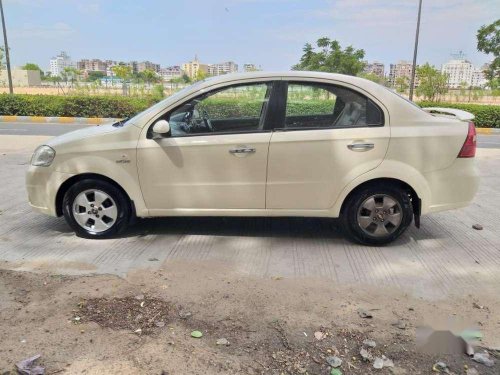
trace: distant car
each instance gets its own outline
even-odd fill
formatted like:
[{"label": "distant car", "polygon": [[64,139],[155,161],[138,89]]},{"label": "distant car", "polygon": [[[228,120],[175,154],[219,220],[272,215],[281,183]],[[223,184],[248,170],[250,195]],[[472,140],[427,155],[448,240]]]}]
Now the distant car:
[{"label": "distant car", "polygon": [[63,216],[78,235],[87,238],[106,238],[122,232],[136,217],[185,216],[280,216],[340,218],[341,227],[349,238],[362,244],[379,245],[388,243],[399,237],[414,219],[418,228],[420,215],[467,206],[473,198],[478,187],[478,177],[474,163],[476,136],[472,115],[461,111],[439,108],[423,110],[384,87],[360,78],[326,73],[300,72],[254,73],[226,75],[201,81],[178,92],[127,121],[75,131],[53,139],[35,150],[27,176],[27,188],[31,205],[38,211],[54,216]]}]

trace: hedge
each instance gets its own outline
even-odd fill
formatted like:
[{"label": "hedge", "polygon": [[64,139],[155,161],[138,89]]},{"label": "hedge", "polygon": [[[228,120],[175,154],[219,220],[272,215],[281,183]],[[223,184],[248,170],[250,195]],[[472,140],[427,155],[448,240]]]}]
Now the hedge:
[{"label": "hedge", "polygon": [[418,106],[425,107],[438,107],[453,108],[463,110],[471,113],[475,115],[475,119],[474,120],[476,127],[491,128],[500,128],[500,106],[496,105],[469,104],[467,103],[450,103],[428,102],[420,102]]},{"label": "hedge", "polygon": [[[100,96],[84,96],[70,95],[66,96],[48,95],[0,94],[0,115],[47,116],[92,117],[109,117],[114,118],[129,117],[149,107],[158,100],[153,97],[144,97]],[[253,100],[240,103],[230,98],[210,98],[205,102],[208,113],[214,117],[246,116],[256,116],[260,111],[261,100]],[[476,117],[475,122],[477,127],[493,127],[500,128],[500,106],[475,104],[453,103],[420,102],[419,105],[423,107],[444,107],[455,108],[473,113]],[[287,108],[287,115],[295,115],[317,113],[327,113],[332,109],[332,102],[328,100],[317,100],[297,101],[293,100]]]},{"label": "hedge", "polygon": [[151,98],[142,98],[111,96],[81,96],[33,95],[15,94],[17,95],[0,94],[0,115],[42,116],[54,117],[58,116],[79,117],[96,117],[113,118],[130,117],[154,104],[155,100]]}]

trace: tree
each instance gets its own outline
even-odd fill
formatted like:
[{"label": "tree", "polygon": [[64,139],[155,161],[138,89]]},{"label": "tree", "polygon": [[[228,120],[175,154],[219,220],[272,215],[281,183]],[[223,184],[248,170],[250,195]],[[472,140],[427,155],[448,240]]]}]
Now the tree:
[{"label": "tree", "polygon": [[125,81],[126,79],[130,78],[131,74],[132,74],[132,70],[130,66],[122,65],[116,65],[111,68],[114,74],[119,78]]},{"label": "tree", "polygon": [[416,72],[419,78],[419,85],[417,88],[417,94],[429,100],[434,101],[437,95],[444,94],[448,91],[447,85],[448,83],[448,75],[439,71],[432,66],[428,62],[425,65],[418,67]]},{"label": "tree", "polygon": [[206,78],[207,78],[208,74],[204,71],[200,69],[198,69],[197,73],[193,80],[194,81],[200,81]]},{"label": "tree", "polygon": [[94,82],[99,80],[106,76],[104,72],[100,71],[90,71],[89,70],[88,75],[86,80],[89,82]]},{"label": "tree", "polygon": [[148,84],[160,82],[160,77],[158,76],[156,72],[150,69],[145,69],[145,70],[140,73],[139,72],[139,77],[145,82]]},{"label": "tree", "polygon": [[387,85],[387,81],[385,77],[382,77],[376,74],[372,73],[360,73],[358,76],[362,78],[367,79],[374,82],[385,86]]},{"label": "tree", "polygon": [[400,93],[404,93],[409,87],[409,78],[406,76],[399,76],[401,77],[397,77],[394,83],[394,85],[396,89],[396,91]]},{"label": "tree", "polygon": [[484,53],[493,55],[494,59],[484,73],[489,82],[492,89],[495,89],[500,86],[500,19],[489,25],[484,25],[477,31],[477,49]]},{"label": "tree", "polygon": [[338,41],[324,37],[317,40],[315,49],[309,42],[305,44],[300,62],[292,67],[293,70],[297,70],[316,71],[338,73],[350,75],[357,75],[362,71],[365,65],[363,61],[365,54],[364,50],[360,49],[356,49],[351,46],[346,47],[343,51]]}]

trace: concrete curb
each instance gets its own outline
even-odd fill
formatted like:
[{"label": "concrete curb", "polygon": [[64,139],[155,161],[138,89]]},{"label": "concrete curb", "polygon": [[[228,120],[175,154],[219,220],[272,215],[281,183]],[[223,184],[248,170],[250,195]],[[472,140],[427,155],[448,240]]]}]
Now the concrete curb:
[{"label": "concrete curb", "polygon": [[76,123],[84,125],[93,125],[116,121],[118,119],[112,118],[95,118],[73,117],[55,117],[33,116],[18,116],[4,115],[0,117],[0,122],[8,122],[12,123],[21,122],[44,123],[57,124],[61,124]]},{"label": "concrete curb", "polygon": [[491,134],[500,134],[500,128],[476,128],[477,135],[478,134],[486,135]]}]

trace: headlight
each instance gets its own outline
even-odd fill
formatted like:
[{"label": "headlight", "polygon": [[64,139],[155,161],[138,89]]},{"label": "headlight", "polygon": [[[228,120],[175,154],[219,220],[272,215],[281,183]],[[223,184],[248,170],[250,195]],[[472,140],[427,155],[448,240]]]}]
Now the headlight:
[{"label": "headlight", "polygon": [[55,157],[56,152],[55,151],[55,150],[48,146],[44,145],[42,145],[37,148],[34,153],[31,160],[31,165],[36,166],[41,166],[46,167],[50,166]]}]

